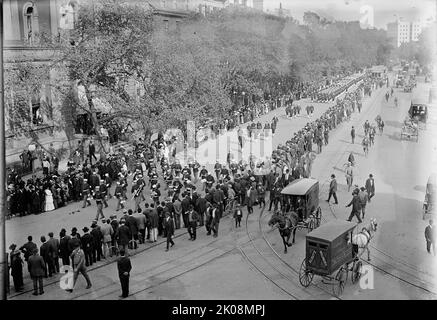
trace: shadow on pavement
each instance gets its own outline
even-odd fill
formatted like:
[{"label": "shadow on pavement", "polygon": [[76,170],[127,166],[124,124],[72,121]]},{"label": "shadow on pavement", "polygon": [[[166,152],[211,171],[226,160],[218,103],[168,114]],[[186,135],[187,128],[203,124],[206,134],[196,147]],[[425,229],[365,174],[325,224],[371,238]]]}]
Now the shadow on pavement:
[{"label": "shadow on pavement", "polygon": [[384,122],[385,126],[389,126],[400,129],[401,127],[402,129],[402,123],[396,121],[392,121],[388,120]]}]

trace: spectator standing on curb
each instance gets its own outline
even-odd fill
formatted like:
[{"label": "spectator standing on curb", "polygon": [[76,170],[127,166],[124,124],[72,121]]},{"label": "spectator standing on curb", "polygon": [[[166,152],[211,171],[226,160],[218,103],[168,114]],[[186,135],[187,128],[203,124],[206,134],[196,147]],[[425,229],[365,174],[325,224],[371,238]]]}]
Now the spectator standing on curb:
[{"label": "spectator standing on curb", "polygon": [[434,228],[433,223],[433,219],[429,220],[429,225],[425,228],[425,232],[426,248],[428,253],[431,253],[431,246],[433,251],[434,256],[436,255],[435,246],[435,237],[436,237]]},{"label": "spectator standing on curb", "polygon": [[70,258],[71,251],[69,246],[70,236],[66,235],[66,231],[65,229],[61,229],[60,235],[59,250],[59,254],[62,260],[62,264],[65,265],[70,265]]},{"label": "spectator standing on curb", "polygon": [[122,290],[122,294],[119,298],[125,298],[129,296],[129,284],[130,272],[132,268],[131,261],[125,254],[125,250],[121,249],[123,250],[120,250],[120,256],[118,259],[117,264],[119,276],[120,281]]},{"label": "spectator standing on curb", "polygon": [[168,252],[170,243],[172,248],[175,244],[172,238],[173,237],[174,229],[174,222],[168,214],[165,218],[164,222],[164,226],[166,230],[166,239],[167,237],[166,246],[166,250],[164,251]]},{"label": "spectator standing on curb", "polygon": [[13,278],[14,287],[16,292],[19,292],[23,290],[24,283],[23,282],[23,261],[20,256],[21,252],[18,250],[16,250],[17,245],[15,244],[10,244],[12,245],[8,248],[11,250],[10,255],[10,261],[11,275]]},{"label": "spectator standing on curb", "polygon": [[352,126],[351,133],[352,144],[354,144],[355,136],[355,130],[354,126]]},{"label": "spectator standing on curb", "polygon": [[33,286],[34,290],[33,295],[40,295],[44,294],[43,287],[43,279],[45,272],[46,267],[45,263],[43,259],[39,254],[38,256],[38,249],[34,248],[31,256],[29,257],[28,262],[28,268],[31,278],[33,282]]}]

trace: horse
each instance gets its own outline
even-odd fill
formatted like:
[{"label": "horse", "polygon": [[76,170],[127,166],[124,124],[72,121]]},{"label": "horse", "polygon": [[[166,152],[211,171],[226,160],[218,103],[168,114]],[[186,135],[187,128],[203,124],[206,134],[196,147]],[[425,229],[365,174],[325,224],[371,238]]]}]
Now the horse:
[{"label": "horse", "polygon": [[367,250],[368,258],[367,260],[370,261],[370,250],[368,247],[369,244],[374,235],[374,234],[377,230],[377,222],[375,218],[371,218],[368,226],[362,228],[361,232],[360,232],[352,237],[352,244],[358,246],[358,250],[360,249]]},{"label": "horse", "polygon": [[284,253],[287,253],[287,247],[292,246],[289,242],[290,236],[293,231],[293,239],[292,243],[295,243],[295,237],[298,221],[298,215],[294,212],[290,212],[288,215],[284,215],[277,213],[273,214],[272,218],[269,220],[268,225],[272,227],[277,226],[284,245]]}]

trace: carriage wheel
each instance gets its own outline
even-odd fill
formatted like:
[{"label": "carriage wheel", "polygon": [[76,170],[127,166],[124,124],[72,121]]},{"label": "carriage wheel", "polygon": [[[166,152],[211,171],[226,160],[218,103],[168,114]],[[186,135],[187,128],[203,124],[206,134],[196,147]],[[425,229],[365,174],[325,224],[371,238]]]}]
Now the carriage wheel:
[{"label": "carriage wheel", "polygon": [[352,283],[355,283],[361,278],[362,262],[358,260],[359,261],[354,261],[352,268],[352,275],[351,279]]},{"label": "carriage wheel", "polygon": [[310,271],[307,270],[306,265],[306,260],[305,258],[302,262],[299,272],[299,280],[300,284],[304,287],[308,287],[311,283],[314,276],[314,274]]},{"label": "carriage wheel", "polygon": [[315,228],[318,228],[320,225],[322,217],[322,211],[320,207],[319,206],[317,210],[317,214]]},{"label": "carriage wheel", "polygon": [[343,292],[345,284],[347,280],[347,277],[348,273],[347,269],[342,266],[337,273],[335,277],[336,282],[333,282],[332,287],[333,292],[336,297],[340,297]]}]

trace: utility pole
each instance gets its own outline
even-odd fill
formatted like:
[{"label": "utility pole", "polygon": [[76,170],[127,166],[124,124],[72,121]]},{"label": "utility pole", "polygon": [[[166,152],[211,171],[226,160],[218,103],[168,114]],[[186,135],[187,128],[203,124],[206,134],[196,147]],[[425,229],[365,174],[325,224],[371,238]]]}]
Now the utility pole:
[{"label": "utility pole", "polygon": [[3,65],[3,1],[0,1],[0,291],[1,289],[0,300],[7,300],[7,288],[9,275],[7,262],[6,251],[5,219],[6,215],[6,171],[5,164],[6,160],[5,145],[5,127],[4,104],[4,85],[3,72],[4,74]]}]

